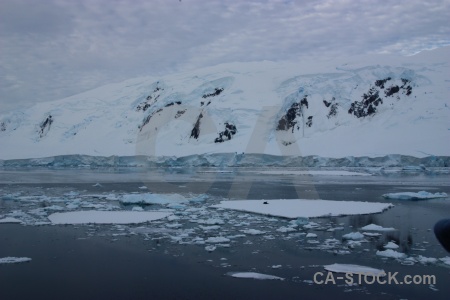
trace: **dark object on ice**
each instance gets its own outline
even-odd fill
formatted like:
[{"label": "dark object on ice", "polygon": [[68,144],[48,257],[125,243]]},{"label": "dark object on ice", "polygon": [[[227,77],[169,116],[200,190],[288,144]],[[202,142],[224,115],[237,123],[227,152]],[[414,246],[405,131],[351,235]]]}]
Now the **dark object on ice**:
[{"label": "dark object on ice", "polygon": [[450,219],[444,219],[437,222],[434,227],[434,232],[436,237],[441,244],[446,250],[448,252],[450,252]]},{"label": "dark object on ice", "polygon": [[268,202],[266,201],[264,201],[263,204],[268,204]]}]

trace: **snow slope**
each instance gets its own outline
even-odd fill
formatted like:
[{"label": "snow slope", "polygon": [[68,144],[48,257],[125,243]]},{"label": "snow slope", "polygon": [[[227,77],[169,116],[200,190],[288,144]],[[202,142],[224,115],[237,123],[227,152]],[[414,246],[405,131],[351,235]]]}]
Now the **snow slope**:
[{"label": "snow slope", "polygon": [[450,75],[449,70],[450,46],[408,57],[377,55],[330,61],[276,63],[264,61],[260,62],[225,64],[194,71],[157,78],[138,78],[105,86],[58,101],[39,103],[25,110],[0,113],[0,159],[4,160],[80,154],[94,156],[168,156],[181,157],[220,153],[252,153],[288,156],[316,156],[333,158],[352,157],[380,157],[393,154],[407,155],[415,157],[450,156],[450,99]]}]

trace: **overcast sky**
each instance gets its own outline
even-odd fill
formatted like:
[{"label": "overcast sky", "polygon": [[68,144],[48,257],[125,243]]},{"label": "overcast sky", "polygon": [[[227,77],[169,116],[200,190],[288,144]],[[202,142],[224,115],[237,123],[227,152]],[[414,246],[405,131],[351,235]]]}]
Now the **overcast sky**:
[{"label": "overcast sky", "polygon": [[128,0],[124,1],[104,0],[0,0],[0,112],[42,101],[54,100],[82,92],[101,85],[143,75],[160,75],[228,62],[269,60],[276,61],[292,60],[317,56],[324,57],[349,56],[357,54],[390,52],[406,54],[450,44],[450,0],[366,1],[354,0],[312,1],[268,0],[264,1],[230,0]]}]

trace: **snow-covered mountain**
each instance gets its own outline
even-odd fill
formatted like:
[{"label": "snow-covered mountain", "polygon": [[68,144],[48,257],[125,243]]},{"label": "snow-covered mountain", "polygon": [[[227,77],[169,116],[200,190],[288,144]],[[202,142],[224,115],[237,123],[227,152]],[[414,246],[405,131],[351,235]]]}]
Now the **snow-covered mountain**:
[{"label": "snow-covered mountain", "polygon": [[255,153],[288,156],[315,156],[336,158],[349,157],[379,157],[396,154],[418,157],[435,156],[450,156],[450,47],[425,52],[409,57],[378,55],[335,61],[283,63],[261,62],[225,64],[190,72],[155,78],[138,78],[102,87],[58,101],[39,103],[25,110],[0,113],[0,160],[80,154],[95,156],[131,156],[138,155],[182,157],[192,155],[218,153]]}]

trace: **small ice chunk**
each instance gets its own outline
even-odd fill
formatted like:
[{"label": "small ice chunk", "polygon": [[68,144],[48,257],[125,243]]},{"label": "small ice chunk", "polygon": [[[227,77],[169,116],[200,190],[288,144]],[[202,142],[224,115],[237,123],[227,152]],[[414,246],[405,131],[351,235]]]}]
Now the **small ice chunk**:
[{"label": "small ice chunk", "polygon": [[169,228],[181,228],[182,226],[182,224],[178,223],[175,223],[171,224],[166,224],[165,226]]},{"label": "small ice chunk", "polygon": [[230,272],[226,274],[231,277],[240,278],[248,278],[262,280],[283,280],[285,279],[277,276],[276,276],[264,274],[253,272]]},{"label": "small ice chunk", "polygon": [[435,193],[435,194],[424,191],[420,191],[416,193],[414,192],[389,193],[381,196],[387,199],[406,200],[421,200],[437,198],[445,198],[449,196],[445,193]]},{"label": "small ice chunk", "polygon": [[347,234],[346,234],[342,236],[343,239],[348,240],[360,240],[364,239],[364,235],[359,232],[352,232]]},{"label": "small ice chunk", "polygon": [[3,257],[5,258],[0,258],[0,264],[6,264],[19,263],[31,261],[31,258],[25,257]]},{"label": "small ice chunk", "polygon": [[180,218],[180,217],[173,215],[171,215],[167,217],[168,221],[170,221],[179,220]]},{"label": "small ice chunk", "polygon": [[148,189],[148,187],[146,186],[140,186],[139,189]]},{"label": "small ice chunk", "polygon": [[406,258],[406,254],[399,252],[396,251],[391,249],[386,249],[388,250],[380,251],[378,250],[376,253],[376,255],[384,257],[393,258],[399,259]]},{"label": "small ice chunk", "polygon": [[5,217],[7,218],[0,219],[0,223],[22,223],[22,221],[18,219],[10,217]]},{"label": "small ice chunk", "polygon": [[208,226],[200,226],[202,225],[198,226],[203,230],[207,231],[211,230],[215,230],[220,229],[220,226],[216,225]]},{"label": "small ice chunk", "polygon": [[97,183],[92,186],[94,187],[99,187],[103,186],[99,183]]},{"label": "small ice chunk", "polygon": [[287,227],[283,226],[277,229],[276,230],[276,231],[284,233],[296,231],[296,229],[292,227]]},{"label": "small ice chunk", "polygon": [[132,211],[144,211],[144,209],[143,208],[139,206],[136,206],[132,208]]},{"label": "small ice chunk", "polygon": [[300,217],[296,219],[295,222],[296,224],[301,226],[305,225],[309,223],[309,218],[305,217]]},{"label": "small ice chunk", "polygon": [[317,234],[312,233],[308,233],[306,236],[306,238],[316,238],[317,236]]},{"label": "small ice chunk", "polygon": [[444,263],[444,264],[449,265],[450,265],[450,257],[445,257],[438,259]]},{"label": "small ice chunk", "polygon": [[314,222],[310,222],[302,227],[305,229],[312,229],[320,227],[320,224]]},{"label": "small ice chunk", "polygon": [[195,196],[188,199],[189,202],[203,202],[207,200],[208,199],[208,195],[204,194],[200,194],[202,195]]},{"label": "small ice chunk", "polygon": [[374,224],[370,224],[361,228],[362,230],[373,231],[395,231],[396,229],[391,227],[391,228],[382,227],[382,226]]},{"label": "small ice chunk", "polygon": [[209,243],[225,243],[230,242],[230,239],[229,239],[225,237],[219,236],[217,237],[210,237],[204,242]]},{"label": "small ice chunk", "polygon": [[214,251],[217,247],[213,245],[207,245],[209,246],[205,246],[205,250],[209,252],[210,252]]},{"label": "small ice chunk", "polygon": [[367,232],[363,232],[363,235],[370,237],[378,237],[382,235],[383,234],[377,233]]},{"label": "small ice chunk", "polygon": [[178,210],[181,210],[186,209],[186,206],[182,204],[174,203],[167,205],[167,208]]},{"label": "small ice chunk", "polygon": [[339,264],[335,263],[335,264],[330,265],[326,265],[325,264],[324,269],[331,272],[340,273],[365,274],[363,275],[378,277],[382,277],[386,276],[386,272],[385,271],[381,269],[377,269],[365,266],[349,264]]},{"label": "small ice chunk", "polygon": [[433,258],[425,257],[421,255],[418,255],[416,258],[417,261],[423,264],[433,264],[437,262],[438,260],[439,259]]},{"label": "small ice chunk", "polygon": [[196,222],[200,224],[211,225],[221,225],[225,223],[222,219],[214,218],[209,218],[211,219],[203,220],[199,220]]},{"label": "small ice chunk", "polygon": [[395,243],[391,241],[389,242],[385,245],[383,247],[386,249],[396,249],[400,247]]},{"label": "small ice chunk", "polygon": [[272,265],[271,268],[273,269],[277,269],[282,267],[282,265]]},{"label": "small ice chunk", "polygon": [[259,235],[264,234],[267,232],[255,229],[247,229],[245,230],[241,230],[243,233],[253,235]]}]

